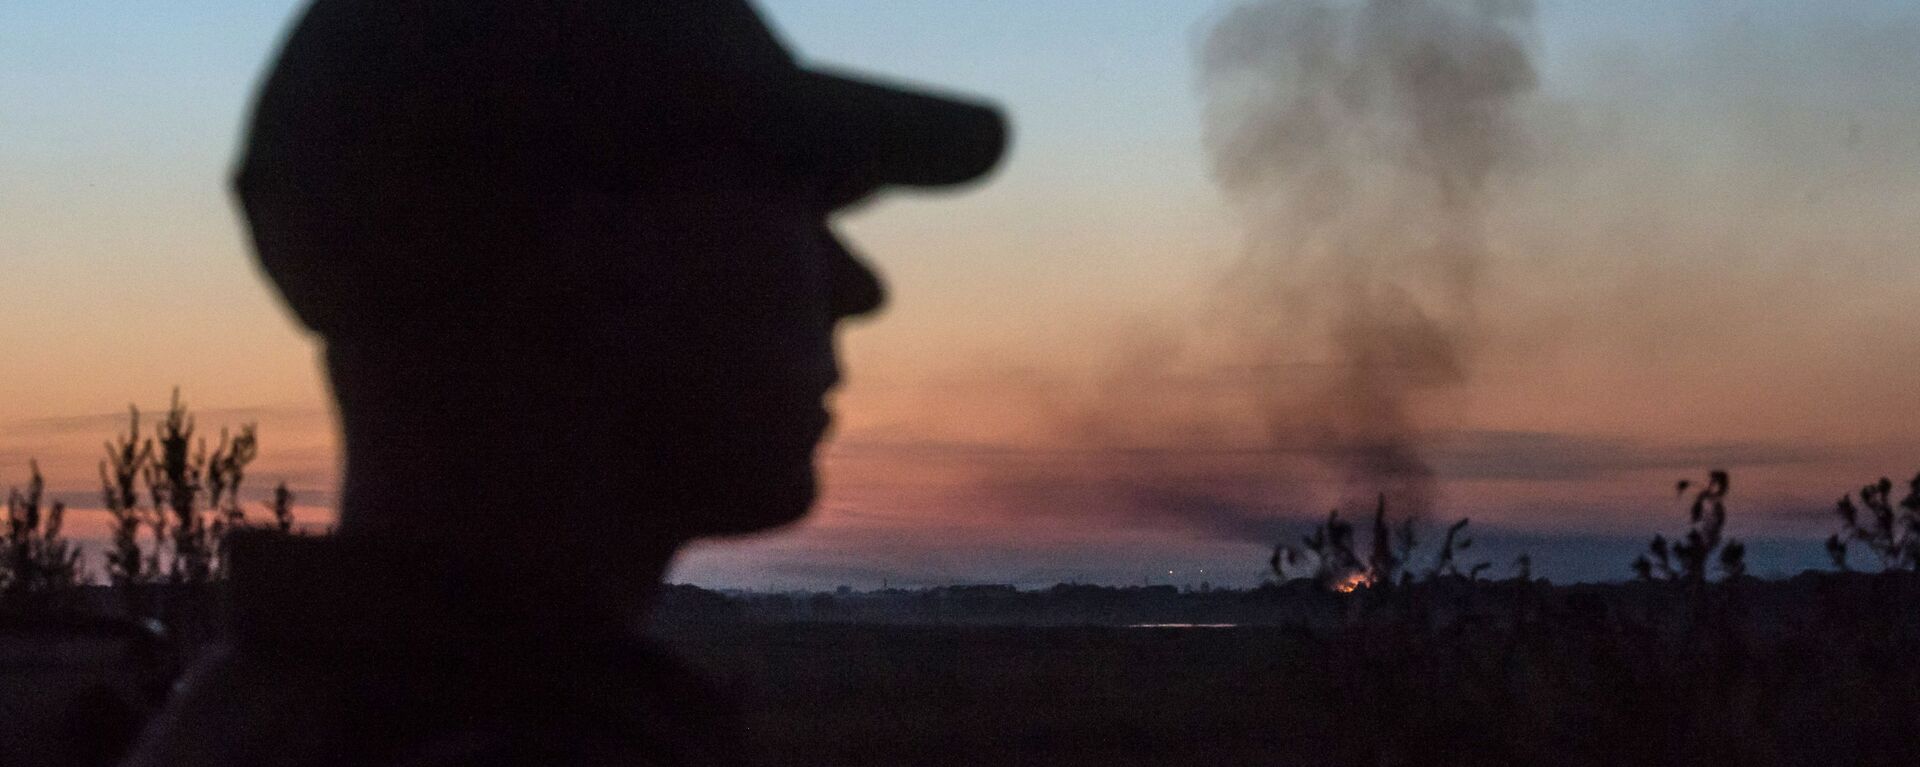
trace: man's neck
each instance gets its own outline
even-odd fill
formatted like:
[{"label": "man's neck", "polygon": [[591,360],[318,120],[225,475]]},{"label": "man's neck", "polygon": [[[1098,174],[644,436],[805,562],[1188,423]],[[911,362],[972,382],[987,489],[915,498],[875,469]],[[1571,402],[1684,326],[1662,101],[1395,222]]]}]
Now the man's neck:
[{"label": "man's neck", "polygon": [[663,535],[649,534],[633,522],[655,516],[636,510],[612,510],[607,496],[587,497],[561,491],[581,483],[556,482],[530,498],[527,485],[499,472],[457,491],[422,485],[422,480],[446,476],[431,470],[403,471],[404,480],[378,471],[357,472],[351,463],[342,498],[339,536],[407,552],[434,571],[444,571],[485,590],[505,613],[535,616],[577,629],[598,630],[615,625],[632,632],[645,626],[679,541]]}]

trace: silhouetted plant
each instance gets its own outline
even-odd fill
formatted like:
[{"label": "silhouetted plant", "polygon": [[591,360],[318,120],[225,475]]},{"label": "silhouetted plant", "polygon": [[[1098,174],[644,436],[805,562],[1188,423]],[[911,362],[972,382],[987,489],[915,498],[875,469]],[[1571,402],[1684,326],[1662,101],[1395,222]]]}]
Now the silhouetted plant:
[{"label": "silhouetted plant", "polygon": [[127,435],[118,435],[105,446],[107,457],[99,465],[104,505],[112,520],[112,545],[106,554],[108,581],[116,586],[126,586],[151,580],[159,570],[157,545],[144,550],[139,542],[139,532],[144,527],[150,527],[157,532],[164,528],[164,519],[158,519],[141,506],[138,485],[145,466],[152,460],[152,439],[142,439],[140,433],[140,415],[137,407],[129,406],[130,424]]},{"label": "silhouetted plant", "polygon": [[[1638,556],[1631,566],[1640,580],[1663,580],[1694,585],[1704,583],[1717,550],[1719,565],[1729,578],[1738,577],[1745,573],[1744,544],[1731,540],[1721,540],[1727,516],[1725,501],[1730,486],[1728,473],[1721,469],[1709,472],[1709,480],[1696,491],[1689,508],[1690,530],[1677,542],[1671,543],[1662,535],[1656,535],[1649,545],[1649,553]],[[1676,485],[1676,494],[1683,496],[1694,486],[1691,480],[1682,479]]]},{"label": "silhouetted plant", "polygon": [[218,575],[220,541],[229,530],[245,523],[237,498],[245,467],[257,454],[255,427],[249,424],[231,437],[224,429],[215,448],[209,454],[204,438],[195,441],[195,421],[181,402],[176,389],[166,416],[157,430],[155,452],[144,473],[153,507],[165,511],[156,517],[164,528],[155,526],[155,539],[169,541],[172,549],[166,577],[173,583],[205,583]]},{"label": "silhouetted plant", "polygon": [[[204,583],[220,577],[222,541],[230,531],[249,524],[239,497],[246,469],[257,454],[256,428],[249,423],[233,434],[223,429],[211,451],[204,438],[195,439],[195,422],[175,389],[166,413],[151,436],[142,436],[140,410],[130,405],[128,431],[105,444],[106,457],[99,465],[103,502],[111,520],[111,544],[105,555],[108,582],[120,588],[159,582],[182,584]],[[282,485],[269,505],[277,528],[290,530],[292,496]]]},{"label": "silhouetted plant", "polygon": [[[1308,575],[1326,586],[1345,591],[1361,586],[1390,586],[1412,584],[1413,576],[1410,566],[1414,558],[1417,540],[1413,519],[1404,519],[1395,527],[1386,521],[1386,502],[1383,494],[1378,499],[1371,526],[1371,545],[1364,560],[1355,548],[1352,525],[1339,519],[1338,509],[1332,511],[1325,522],[1301,539],[1300,546],[1277,546],[1269,562],[1272,572],[1281,579]],[[1460,568],[1459,554],[1472,546],[1472,539],[1462,534],[1470,520],[1461,519],[1448,527],[1433,565],[1426,571],[1428,581],[1443,576],[1464,576],[1476,580],[1493,565],[1486,562],[1474,563],[1463,573]]]},{"label": "silhouetted plant", "polygon": [[30,478],[25,492],[15,487],[8,492],[5,540],[0,542],[0,596],[8,603],[16,603],[29,596],[43,595],[63,590],[75,585],[83,576],[77,549],[60,536],[66,505],[58,501],[46,504],[44,480],[36,462],[30,462]]},{"label": "silhouetted plant", "polygon": [[246,525],[246,517],[239,501],[239,493],[245,474],[245,468],[257,456],[257,440],[254,426],[250,424],[240,427],[239,432],[230,439],[226,430],[222,430],[218,444],[208,459],[206,467],[206,479],[209,495],[207,504],[211,515],[210,531],[216,541],[223,540],[227,532]]},{"label": "silhouetted plant", "polygon": [[198,512],[199,496],[202,490],[205,461],[204,449],[197,457],[192,452],[195,421],[181,404],[176,390],[166,415],[157,430],[155,455],[145,468],[145,476],[152,504],[161,514],[156,517],[155,538],[169,542],[173,551],[166,576],[173,582],[205,582],[211,576],[211,552],[207,546],[207,529]]},{"label": "silhouetted plant", "polygon": [[[1473,546],[1473,539],[1464,533],[1470,522],[1469,518],[1461,518],[1449,526],[1443,536],[1440,549],[1436,553],[1434,563],[1427,573],[1428,581],[1445,576],[1461,576],[1460,563],[1462,554]],[[1480,562],[1469,566],[1465,576],[1471,579],[1477,579],[1479,574],[1490,567],[1490,563]]]},{"label": "silhouetted plant", "polygon": [[1736,579],[1742,577],[1746,574],[1744,542],[1730,539],[1722,546],[1719,557],[1719,564],[1725,576],[1730,579]]},{"label": "silhouetted plant", "polygon": [[[1386,496],[1381,493],[1374,508],[1370,545],[1364,558],[1354,547],[1354,528],[1340,518],[1340,508],[1328,512],[1326,521],[1300,540],[1300,546],[1277,546],[1267,564],[1278,578],[1308,577],[1337,590],[1353,590],[1362,586],[1389,588],[1411,584],[1415,578],[1412,567],[1419,541],[1414,520],[1409,517],[1397,523],[1386,522]],[[1428,580],[1443,569],[1450,575],[1460,575],[1453,567],[1453,556],[1474,542],[1456,537],[1468,522],[1462,519],[1449,529],[1438,556],[1442,562],[1427,571]],[[1475,566],[1475,576],[1489,566],[1483,564]]]},{"label": "silhouetted plant", "polygon": [[[1908,494],[1896,505],[1892,500],[1893,483],[1887,477],[1861,488],[1859,506],[1855,504],[1851,495],[1842,496],[1835,506],[1843,526],[1842,531],[1826,541],[1826,551],[1839,569],[1848,570],[1847,555],[1849,544],[1860,542],[1878,557],[1883,571],[1920,569],[1920,474],[1910,481]],[[1862,507],[1867,513],[1862,520]]]},{"label": "silhouetted plant", "polygon": [[1399,524],[1395,529],[1395,546],[1400,564],[1399,582],[1403,585],[1411,583],[1412,579],[1411,565],[1417,545],[1416,531],[1413,518],[1409,517],[1401,520]]},{"label": "silhouetted plant", "polygon": [[[1386,497],[1382,493],[1378,498],[1372,525],[1371,547],[1365,575],[1370,586],[1393,587],[1401,575],[1401,569],[1405,559],[1395,551],[1392,534],[1386,519]],[[1411,549],[1411,530],[1403,524],[1401,540],[1408,542],[1406,548]]]},{"label": "silhouetted plant", "polygon": [[295,522],[293,512],[294,495],[283,481],[275,487],[269,506],[276,530],[284,534],[291,533]]},{"label": "silhouetted plant", "polygon": [[1838,534],[1830,536],[1825,542],[1824,547],[1828,555],[1834,564],[1835,568],[1842,571],[1849,571],[1850,569],[1847,559],[1847,542]]},{"label": "silhouetted plant", "polygon": [[1277,547],[1269,563],[1274,574],[1283,580],[1294,576],[1309,567],[1312,578],[1327,586],[1337,586],[1364,572],[1362,561],[1353,548],[1353,529],[1350,524],[1340,519],[1338,509],[1333,509],[1324,523],[1302,538],[1299,547],[1282,545]]}]

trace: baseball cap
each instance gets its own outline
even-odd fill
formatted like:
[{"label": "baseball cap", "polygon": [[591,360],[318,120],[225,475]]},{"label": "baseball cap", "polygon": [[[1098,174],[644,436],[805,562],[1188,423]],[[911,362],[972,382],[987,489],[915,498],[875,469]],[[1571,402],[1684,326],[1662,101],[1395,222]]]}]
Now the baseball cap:
[{"label": "baseball cap", "polygon": [[303,323],[327,336],[380,321],[407,307],[453,307],[526,290],[510,275],[560,272],[534,237],[551,223],[541,211],[570,184],[601,189],[686,183],[674,174],[690,158],[723,153],[840,188],[955,185],[982,177],[997,164],[1009,140],[1000,110],[981,100],[847,72],[803,66],[746,0],[313,0],[286,38],[256,98],[235,182],[261,265]]},{"label": "baseball cap", "polygon": [[[257,100],[243,174],[344,169],[377,174],[467,168],[512,160],[640,172],[680,153],[747,149],[809,172],[859,172],[876,184],[932,187],[963,183],[989,172],[1006,149],[1008,128],[999,110],[979,100],[832,69],[803,67],[746,0],[315,0],[287,40]],[[323,160],[326,166],[292,168],[302,156]]]}]

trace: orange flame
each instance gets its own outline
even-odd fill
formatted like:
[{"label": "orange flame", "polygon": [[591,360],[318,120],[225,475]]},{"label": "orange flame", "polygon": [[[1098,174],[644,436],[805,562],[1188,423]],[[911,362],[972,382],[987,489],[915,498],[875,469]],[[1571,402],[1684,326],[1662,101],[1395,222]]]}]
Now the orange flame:
[{"label": "orange flame", "polygon": [[1339,593],[1351,593],[1362,588],[1371,587],[1373,580],[1368,572],[1362,571],[1350,574],[1343,579],[1333,584],[1333,590]]}]

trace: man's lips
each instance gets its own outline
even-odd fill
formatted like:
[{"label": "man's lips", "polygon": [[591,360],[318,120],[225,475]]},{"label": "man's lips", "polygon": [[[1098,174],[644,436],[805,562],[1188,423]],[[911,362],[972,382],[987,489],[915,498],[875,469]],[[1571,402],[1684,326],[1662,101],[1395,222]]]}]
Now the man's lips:
[{"label": "man's lips", "polygon": [[813,444],[817,444],[826,438],[830,432],[833,424],[832,412],[823,405],[816,405],[811,412],[812,422],[810,430]]}]

